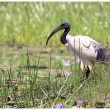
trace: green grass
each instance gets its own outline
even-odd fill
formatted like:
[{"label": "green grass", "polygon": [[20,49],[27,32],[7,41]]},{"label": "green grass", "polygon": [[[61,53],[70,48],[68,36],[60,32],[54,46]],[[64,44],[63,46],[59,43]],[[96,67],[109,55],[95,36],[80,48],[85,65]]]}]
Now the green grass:
[{"label": "green grass", "polygon": [[[61,55],[60,60],[54,58],[55,54],[56,54],[61,50],[57,49],[59,50],[51,53],[44,54],[47,55],[48,55],[48,58],[43,58],[44,55],[42,52],[37,55],[39,56],[35,58],[37,59],[33,61],[33,54],[26,53],[23,58],[25,59],[25,63],[23,65],[22,60],[19,65],[23,66],[24,65],[31,66],[29,65],[44,66],[46,65],[49,68],[45,69],[41,69],[33,68],[35,69],[27,68],[26,69],[20,68],[14,68],[10,64],[10,68],[7,67],[8,63],[5,67],[7,68],[1,68],[0,75],[0,91],[1,89],[0,96],[0,107],[3,108],[31,108],[51,108],[55,107],[55,104],[59,103],[63,103],[65,108],[71,108],[76,100],[80,99],[85,100],[88,102],[88,107],[94,107],[94,103],[98,101],[103,101],[107,104],[109,103],[109,99],[107,98],[107,94],[109,94],[110,90],[109,85],[109,81],[110,73],[109,75],[110,68],[109,70],[109,65],[102,65],[98,64],[94,65],[93,70],[91,73],[89,78],[86,83],[82,86],[80,84],[80,79],[82,75],[80,71],[79,66],[74,63],[74,59],[70,53],[70,56],[68,50],[67,50],[69,57],[68,55],[68,60],[70,60],[71,67],[66,67],[61,64],[63,63],[61,63],[63,59],[67,59],[66,52],[59,54]],[[68,77],[69,78],[64,77],[63,72],[65,71],[70,71],[72,72],[72,76]],[[8,97],[12,97],[12,99],[8,100]],[[30,48],[28,48],[28,52],[29,52]],[[26,48],[25,51],[22,52],[27,52]],[[11,58],[11,55],[7,57]],[[44,62],[48,62],[49,63],[44,63]],[[19,55],[18,53],[18,57],[19,59]],[[14,66],[14,61],[13,64]]]},{"label": "green grass", "polygon": [[[17,3],[11,2],[13,3],[0,3],[0,30],[1,28],[0,35],[0,44],[16,45],[20,46],[29,44],[32,45],[38,45],[42,43],[43,46],[44,44],[48,34],[57,26],[63,22],[65,21],[69,21],[72,27],[70,33],[72,35],[87,35],[106,45],[109,44],[110,26],[109,28],[110,23],[109,19],[110,11],[109,12],[110,3],[102,2],[94,2],[96,3],[88,2],[61,2],[46,2],[22,3]],[[58,38],[59,34],[56,34],[57,37],[50,42],[50,45],[60,45],[60,42],[58,41],[59,37]]]},{"label": "green grass", "polygon": [[[110,14],[109,7],[110,9],[110,3],[102,2],[83,2],[85,3],[79,2],[53,2],[19,3],[10,3],[0,3],[0,65],[0,108],[54,108],[57,103],[63,103],[65,108],[71,108],[76,100],[80,99],[84,100],[88,102],[88,107],[91,108],[95,107],[95,102],[99,101],[103,101],[108,105],[110,101],[109,96],[110,91],[109,82],[110,76],[109,72],[110,70],[108,65],[95,64],[89,78],[86,83],[82,87],[80,84],[80,79],[82,74],[79,68],[79,65],[75,63],[73,55],[69,52],[67,48],[62,45],[59,40],[60,32],[49,42],[49,46],[45,48],[45,42],[48,34],[56,27],[65,21],[69,21],[72,27],[70,33],[72,35],[86,35],[90,36],[101,43],[108,47],[110,46],[110,37],[109,39],[110,31],[110,22],[109,18]],[[71,65],[70,67],[65,67],[62,63],[63,60],[69,60]],[[72,71],[72,76],[68,77],[64,77],[63,72],[66,71]],[[47,67],[47,69],[40,69],[36,68],[32,69],[28,67],[33,65],[36,66]],[[16,66],[27,66],[27,68],[16,68]],[[63,49],[63,53],[61,52]]]}]

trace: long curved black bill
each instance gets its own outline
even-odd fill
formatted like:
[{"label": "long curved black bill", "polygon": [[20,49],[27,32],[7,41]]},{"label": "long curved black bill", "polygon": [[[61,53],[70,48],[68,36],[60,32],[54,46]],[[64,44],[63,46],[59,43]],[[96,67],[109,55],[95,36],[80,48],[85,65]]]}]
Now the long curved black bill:
[{"label": "long curved black bill", "polygon": [[47,46],[48,42],[53,35],[59,31],[63,29],[65,29],[61,26],[58,27],[51,32],[47,39],[46,44]]}]

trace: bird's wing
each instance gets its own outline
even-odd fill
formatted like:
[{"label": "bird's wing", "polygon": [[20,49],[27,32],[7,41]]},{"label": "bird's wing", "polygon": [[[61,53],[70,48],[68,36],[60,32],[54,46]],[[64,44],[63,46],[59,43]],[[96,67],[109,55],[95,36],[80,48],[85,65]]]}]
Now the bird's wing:
[{"label": "bird's wing", "polygon": [[102,45],[93,39],[87,36],[75,36],[70,38],[69,39],[69,43],[70,47],[74,52],[75,50],[75,53],[79,56],[81,55],[78,53],[81,53],[82,57],[91,59],[95,59],[97,52],[96,54],[96,50]]},{"label": "bird's wing", "polygon": [[84,47],[89,49],[91,46],[94,48],[94,52],[95,51],[101,47],[101,44],[98,43],[93,41],[89,41],[85,42],[83,40],[82,44]]},{"label": "bird's wing", "polygon": [[81,41],[82,51],[82,55],[83,53],[84,57],[89,57],[87,58],[94,59],[94,61],[97,54],[97,50],[101,47],[101,44],[90,38],[88,39],[82,39]]},{"label": "bird's wing", "polygon": [[85,47],[89,48],[87,47],[91,45],[93,46],[95,47],[96,46],[100,46],[101,44],[93,39],[87,36],[77,36],[77,38],[81,40],[81,44],[82,42],[85,46]]},{"label": "bird's wing", "polygon": [[[84,46],[84,48],[87,48],[88,49],[90,46],[93,46],[94,48],[97,48],[101,46],[102,45],[93,39],[87,36],[74,36],[74,37],[70,37],[70,36],[68,36],[70,44],[71,44],[79,48],[80,47]],[[78,46],[80,46],[78,47]],[[73,46],[72,47],[73,47]]]}]

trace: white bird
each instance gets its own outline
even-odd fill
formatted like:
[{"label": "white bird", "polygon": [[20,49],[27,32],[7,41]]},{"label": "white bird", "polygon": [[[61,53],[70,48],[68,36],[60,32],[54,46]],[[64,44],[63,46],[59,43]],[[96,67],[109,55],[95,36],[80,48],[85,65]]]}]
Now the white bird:
[{"label": "white bird", "polygon": [[99,43],[93,39],[87,36],[75,36],[67,35],[71,28],[70,24],[67,22],[65,22],[63,23],[51,32],[47,39],[46,44],[47,45],[50,38],[57,32],[64,29],[64,30],[63,34],[62,34],[60,39],[62,44],[66,45],[72,52],[76,57],[80,59],[80,67],[83,72],[83,77],[82,81],[88,78],[89,74],[92,69],[92,66],[94,62],[99,61],[103,62],[108,61],[106,62],[110,61],[110,54],[109,56],[106,52],[106,49]]}]

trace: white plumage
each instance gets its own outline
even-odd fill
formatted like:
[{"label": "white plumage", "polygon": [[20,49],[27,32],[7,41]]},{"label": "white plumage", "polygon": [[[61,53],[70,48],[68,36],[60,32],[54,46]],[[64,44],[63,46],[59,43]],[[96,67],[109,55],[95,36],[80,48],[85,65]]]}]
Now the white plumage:
[{"label": "white plumage", "polygon": [[98,48],[100,48],[101,44],[91,38],[87,36],[73,36],[67,35],[66,38],[68,42],[66,43],[68,44],[64,44],[72,51],[72,54],[73,52],[75,56],[81,60],[81,67],[82,71],[84,69],[84,65],[87,66],[88,64],[90,71],[92,68],[92,64],[95,60],[96,62],[97,52]]},{"label": "white plumage", "polygon": [[[70,30],[71,27],[69,23],[67,22],[66,22],[62,24],[51,32],[52,33],[48,36],[46,44],[47,45],[49,40],[54,34],[60,30],[64,29],[64,31],[61,37],[61,43],[67,46],[74,55],[77,56],[78,60],[79,58],[81,62],[80,61],[80,66],[84,74],[83,75],[83,80],[88,78],[88,76],[92,68],[92,64],[97,60],[99,59],[104,60],[106,59],[106,56],[102,47],[102,45],[93,39],[87,36],[75,36],[67,35]],[[104,57],[101,57],[102,56]]]}]

